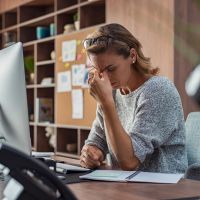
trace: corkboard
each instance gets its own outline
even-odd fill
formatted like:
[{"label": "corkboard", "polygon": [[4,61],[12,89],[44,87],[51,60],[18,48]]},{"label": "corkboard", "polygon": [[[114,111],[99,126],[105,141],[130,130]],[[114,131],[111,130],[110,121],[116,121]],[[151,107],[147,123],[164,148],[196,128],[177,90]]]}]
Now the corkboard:
[{"label": "corkboard", "polygon": [[[91,28],[68,34],[56,37],[56,67],[55,72],[56,84],[57,82],[57,74],[60,72],[64,72],[68,70],[71,70],[71,66],[74,64],[85,64],[86,62],[86,55],[83,51],[83,47],[81,42],[89,33],[93,32],[96,28],[97,27],[92,27],[94,28]],[[83,119],[72,119],[72,107],[71,92],[65,92],[59,93],[57,92],[57,88],[56,86],[55,99],[55,123],[58,124],[66,125],[79,126],[84,126],[91,127],[91,126],[96,114],[96,101],[91,97],[89,93],[88,88],[83,88],[80,86],[72,86],[72,89],[82,89],[83,91]],[[78,60],[71,62],[66,62],[70,64],[70,67],[65,67],[65,63],[62,62],[62,41],[75,40],[79,41],[80,45],[77,45],[77,55],[81,53],[82,57]]]}]

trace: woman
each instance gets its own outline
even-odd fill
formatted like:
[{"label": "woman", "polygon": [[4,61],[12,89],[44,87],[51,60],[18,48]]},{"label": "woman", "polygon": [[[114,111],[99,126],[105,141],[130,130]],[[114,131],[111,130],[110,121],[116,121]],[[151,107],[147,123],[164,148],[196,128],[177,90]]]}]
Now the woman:
[{"label": "woman", "polygon": [[88,81],[90,88],[90,93],[98,103],[96,117],[89,135],[81,152],[80,163],[83,167],[90,168],[94,168],[100,166],[108,152],[110,155],[113,167],[118,167],[124,170],[139,170],[156,172],[175,173],[183,173],[187,166],[187,162],[185,146],[185,132],[183,112],[180,97],[174,85],[166,77],[157,76],[159,68],[153,68],[150,63],[150,59],[145,57],[142,52],[142,47],[139,41],[127,30],[122,26],[118,24],[109,24],[99,28],[99,29],[90,35],[84,41],[84,46],[94,69],[90,71]]}]

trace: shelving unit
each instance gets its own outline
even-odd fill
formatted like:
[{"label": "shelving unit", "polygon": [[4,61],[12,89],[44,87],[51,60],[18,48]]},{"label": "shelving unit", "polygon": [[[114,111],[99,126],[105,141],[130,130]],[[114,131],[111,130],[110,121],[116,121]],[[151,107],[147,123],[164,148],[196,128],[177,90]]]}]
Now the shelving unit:
[{"label": "shelving unit", "polygon": [[[32,81],[27,79],[27,94],[30,125],[31,143],[32,141],[32,149],[38,151],[54,151],[59,160],[64,160],[72,158],[75,159],[79,158],[82,146],[89,133],[93,118],[95,115],[95,110],[90,110],[91,115],[87,120],[87,124],[79,124],[79,122],[72,124],[68,124],[60,122],[56,123],[56,116],[58,112],[57,107],[56,79],[58,60],[56,56],[56,60],[52,60],[50,55],[53,50],[57,54],[55,46],[58,38],[62,38],[62,36],[69,36],[77,33],[84,34],[88,33],[90,27],[105,23],[106,18],[105,14],[106,6],[106,0],[95,0],[91,1],[85,0],[34,0],[19,6],[13,9],[0,14],[0,49],[5,47],[5,43],[8,39],[8,34],[12,33],[15,41],[21,41],[23,44],[25,57],[32,56],[34,60],[34,76]],[[38,122],[36,118],[36,98],[51,98],[53,101],[53,108],[54,112],[53,121],[49,123]],[[51,23],[55,24],[55,34],[45,38],[37,39],[36,31],[36,27],[41,26],[45,26],[49,27]],[[74,24],[74,15],[77,15],[80,22],[80,30],[67,34],[63,34],[65,24]],[[54,150],[49,144],[49,139],[45,135],[45,127],[51,127],[56,135],[56,146]],[[76,144],[76,151],[70,152],[66,149],[66,145],[72,143]],[[52,83],[48,85],[41,85],[43,78],[52,77]],[[92,99],[86,102],[86,106],[95,105]],[[68,102],[65,102],[68,108],[69,107]]]}]

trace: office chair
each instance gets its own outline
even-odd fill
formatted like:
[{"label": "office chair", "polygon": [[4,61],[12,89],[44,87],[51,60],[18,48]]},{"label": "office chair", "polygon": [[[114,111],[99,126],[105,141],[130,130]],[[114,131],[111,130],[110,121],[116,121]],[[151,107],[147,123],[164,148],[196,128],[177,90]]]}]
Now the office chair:
[{"label": "office chair", "polygon": [[186,128],[186,145],[188,160],[188,166],[189,166],[185,174],[185,178],[193,179],[196,180],[200,180],[200,112],[191,112],[188,116],[186,120],[185,126]]}]

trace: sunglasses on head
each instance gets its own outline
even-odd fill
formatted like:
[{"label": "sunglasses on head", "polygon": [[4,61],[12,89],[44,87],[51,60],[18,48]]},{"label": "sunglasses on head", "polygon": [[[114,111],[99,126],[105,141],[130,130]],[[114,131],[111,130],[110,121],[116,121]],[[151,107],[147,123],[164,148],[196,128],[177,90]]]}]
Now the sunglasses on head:
[{"label": "sunglasses on head", "polygon": [[85,49],[86,49],[95,44],[98,45],[108,45],[109,39],[114,39],[113,37],[108,35],[109,36],[101,36],[94,38],[87,38],[84,40],[83,41],[83,45]]}]

